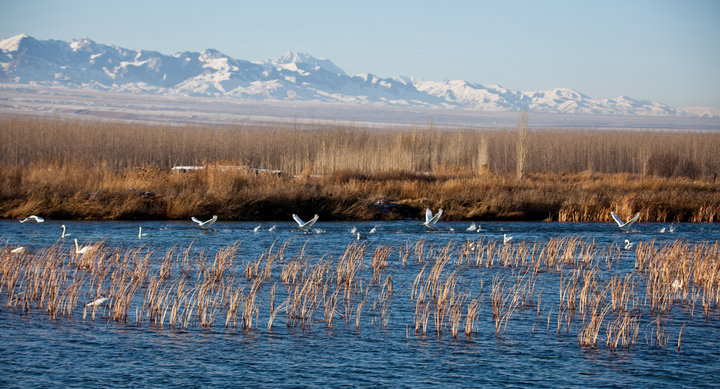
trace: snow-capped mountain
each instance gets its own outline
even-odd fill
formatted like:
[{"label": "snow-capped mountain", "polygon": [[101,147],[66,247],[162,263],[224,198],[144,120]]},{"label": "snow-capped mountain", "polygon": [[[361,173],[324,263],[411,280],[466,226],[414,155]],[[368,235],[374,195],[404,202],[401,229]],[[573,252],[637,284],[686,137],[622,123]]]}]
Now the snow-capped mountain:
[{"label": "snow-capped mountain", "polygon": [[348,75],[330,60],[316,58],[306,53],[290,52],[275,60],[256,62],[233,58],[213,49],[198,52],[185,52],[169,55],[153,51],[135,50],[97,43],[87,38],[72,41],[50,40],[39,40],[23,34],[0,41],[0,83],[29,84],[172,95],[201,96],[230,96],[244,99],[267,100],[289,100],[358,103],[372,103],[381,105],[456,108],[483,111],[517,111],[524,109],[536,112],[623,115],[720,116],[720,109],[695,107],[687,109],[676,108],[656,102],[636,100],[625,96],[612,99],[594,99],[572,89],[559,88],[543,91],[512,91],[497,85],[483,85],[459,80],[438,82],[405,77],[381,78],[371,74]]}]

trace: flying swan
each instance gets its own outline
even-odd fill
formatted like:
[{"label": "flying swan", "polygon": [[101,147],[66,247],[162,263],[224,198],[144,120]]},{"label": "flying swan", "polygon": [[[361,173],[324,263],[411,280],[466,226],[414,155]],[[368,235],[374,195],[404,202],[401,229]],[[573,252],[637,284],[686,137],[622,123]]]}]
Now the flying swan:
[{"label": "flying swan", "polygon": [[313,218],[310,220],[306,222],[299,218],[299,216],[295,214],[291,215],[298,225],[300,229],[307,231],[310,227],[312,227],[319,218],[319,214],[315,214]]},{"label": "flying swan", "polygon": [[206,221],[201,221],[194,217],[191,217],[191,220],[199,225],[199,227],[203,228],[207,228],[209,226],[213,224],[217,221],[217,215],[212,215],[214,216],[210,219]]},{"label": "flying swan", "polygon": [[42,223],[46,220],[44,218],[34,215],[32,215],[20,220],[20,223],[24,223],[32,220],[38,223]]},{"label": "flying swan", "polygon": [[443,212],[442,208],[438,210],[437,214],[433,215],[431,210],[427,207],[425,217],[426,217],[426,221],[422,224],[426,226],[426,227],[436,229],[435,225],[441,216]]},{"label": "flying swan", "polygon": [[610,212],[612,217],[621,229],[624,229],[628,227],[639,219],[640,215],[640,213],[638,213],[631,219],[626,222],[623,222],[614,212]]}]

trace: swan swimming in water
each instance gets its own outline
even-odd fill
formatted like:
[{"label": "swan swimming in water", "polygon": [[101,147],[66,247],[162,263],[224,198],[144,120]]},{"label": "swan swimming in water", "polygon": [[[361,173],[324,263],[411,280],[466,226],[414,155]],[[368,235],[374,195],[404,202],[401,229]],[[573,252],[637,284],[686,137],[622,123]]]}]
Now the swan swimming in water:
[{"label": "swan swimming in water", "polygon": [[471,232],[476,231],[477,227],[475,223],[474,222],[465,230]]},{"label": "swan swimming in water", "polygon": [[625,244],[624,249],[627,250],[631,249],[633,247],[633,243],[631,242],[627,239],[624,240]]},{"label": "swan swimming in water", "polygon": [[315,214],[313,218],[305,223],[298,215],[294,214],[292,216],[298,225],[300,229],[307,231],[310,227],[316,223],[319,218],[319,214]]},{"label": "swan swimming in water", "polygon": [[32,220],[38,223],[42,223],[46,220],[44,218],[34,215],[32,215],[20,220],[20,223],[24,223]]},{"label": "swan swimming in water", "polygon": [[661,233],[666,233],[666,232],[670,233],[674,233],[675,231],[675,227],[672,225],[668,226],[670,227],[663,227],[658,231]]},{"label": "swan swimming in water", "polygon": [[426,227],[436,229],[435,225],[441,216],[444,210],[440,209],[437,212],[434,216],[432,212],[428,207],[426,210],[425,217],[426,219],[424,223],[422,224],[426,226]]},{"label": "swan swimming in water", "polygon": [[74,241],[76,249],[75,253],[78,254],[85,254],[93,250],[93,246],[85,246],[81,248],[79,246],[78,241],[75,237]]},{"label": "swan swimming in water", "polygon": [[610,213],[612,217],[621,229],[625,229],[634,223],[639,219],[640,215],[640,213],[638,213],[631,219],[626,222],[623,222],[622,219],[613,212]]},{"label": "swan swimming in water", "polygon": [[504,234],[503,237],[503,242],[504,244],[508,244],[511,240],[512,242],[513,237],[506,234]]},{"label": "swan swimming in water", "polygon": [[61,225],[62,231],[61,238],[65,239],[64,238],[71,235],[71,234],[66,233],[66,227],[63,223],[63,225]]},{"label": "swan swimming in water", "polygon": [[684,285],[682,280],[678,279],[675,279],[672,284],[672,288],[676,291],[682,289]]},{"label": "swan swimming in water", "polygon": [[375,225],[369,232],[369,234],[373,234],[376,233],[377,229],[377,225]]},{"label": "swan swimming in water", "polygon": [[253,232],[257,233],[261,228],[261,225],[256,226],[253,230]]},{"label": "swan swimming in water", "polygon": [[142,228],[143,227],[139,226],[138,239],[142,239],[143,236],[147,236],[147,233],[142,233]]},{"label": "swan swimming in water", "polygon": [[109,302],[109,298],[105,297],[101,297],[87,304],[86,303],[86,307],[97,307],[105,305]]},{"label": "swan swimming in water", "polygon": [[276,229],[276,225],[274,225],[268,229],[268,232],[274,232]]},{"label": "swan swimming in water", "polygon": [[206,221],[201,221],[194,217],[191,217],[191,220],[199,225],[199,227],[203,228],[207,228],[209,226],[213,224],[217,221],[217,215],[212,215],[214,216],[210,219]]},{"label": "swan swimming in water", "polygon": [[10,249],[10,253],[15,254],[20,254],[24,252],[25,251],[25,247],[24,246],[20,246],[15,248],[11,250]]}]

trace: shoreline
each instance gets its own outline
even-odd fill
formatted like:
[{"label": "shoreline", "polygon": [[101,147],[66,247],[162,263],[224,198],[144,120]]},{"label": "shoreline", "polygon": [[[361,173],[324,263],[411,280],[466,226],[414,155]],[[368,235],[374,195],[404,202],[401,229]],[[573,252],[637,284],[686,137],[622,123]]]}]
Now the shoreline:
[{"label": "shoreline", "polygon": [[188,220],[193,216],[202,219],[217,215],[221,221],[288,221],[293,212],[307,218],[318,213],[322,221],[358,221],[423,220],[426,208],[444,210],[442,221],[523,221],[612,222],[611,211],[626,219],[640,212],[640,222],[717,222],[720,217],[720,186],[710,181],[645,177],[626,174],[601,174],[594,173],[561,174],[553,173],[531,174],[522,181],[506,175],[482,174],[414,175],[408,172],[375,176],[346,174],[323,177],[302,176],[294,177],[209,167],[200,171],[174,173],[166,169],[148,168],[117,173],[101,169],[48,165],[42,167],[16,168],[14,172],[0,176],[2,195],[0,202],[0,219],[15,219],[34,214],[53,220]]}]

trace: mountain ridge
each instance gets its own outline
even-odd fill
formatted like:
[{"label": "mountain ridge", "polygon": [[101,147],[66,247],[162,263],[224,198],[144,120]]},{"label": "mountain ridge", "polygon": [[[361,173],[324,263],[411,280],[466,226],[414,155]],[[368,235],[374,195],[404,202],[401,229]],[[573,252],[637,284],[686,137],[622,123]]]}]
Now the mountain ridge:
[{"label": "mountain ridge", "polygon": [[405,76],[382,78],[370,73],[349,75],[329,59],[319,58],[300,51],[289,51],[277,59],[262,61],[250,61],[231,57],[215,49],[206,49],[202,53],[186,51],[169,55],[150,50],[135,50],[95,42],[86,37],[69,41],[36,39],[26,34],[20,34],[0,41],[0,82],[71,87],[150,94],[212,97],[224,96],[252,100],[309,101],[461,109],[492,112],[508,112],[526,110],[533,112],[576,114],[720,117],[720,109],[709,107],[674,107],[654,101],[640,100],[625,96],[609,99],[596,99],[570,88],[555,88],[539,91],[519,91],[507,89],[499,85],[485,85],[463,80],[431,81]]}]

